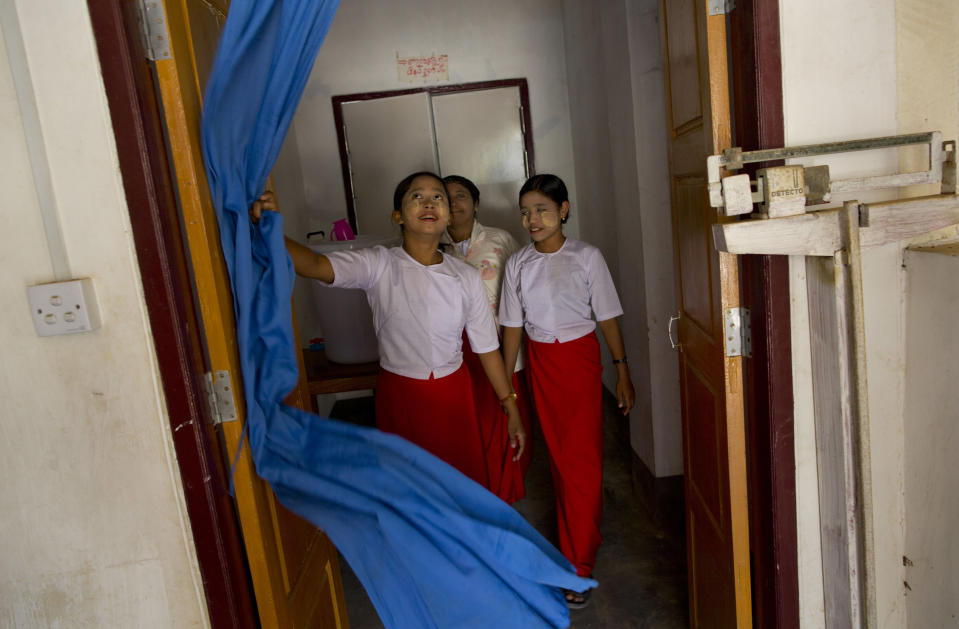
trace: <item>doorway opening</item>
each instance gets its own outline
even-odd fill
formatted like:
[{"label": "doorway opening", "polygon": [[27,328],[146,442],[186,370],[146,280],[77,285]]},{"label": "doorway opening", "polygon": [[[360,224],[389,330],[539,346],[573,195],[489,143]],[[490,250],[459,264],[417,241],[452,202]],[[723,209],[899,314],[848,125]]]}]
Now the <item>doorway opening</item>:
[{"label": "doorway opening", "polygon": [[[532,140],[530,137],[527,152],[527,174],[532,174],[534,171],[533,165]],[[444,86],[444,88],[430,88],[422,90],[411,90],[408,92],[424,92],[422,91],[430,92],[435,90],[438,94],[443,94],[444,90],[450,91],[450,88],[462,87],[464,86]],[[530,121],[528,105],[524,110],[525,112],[524,132],[532,128]],[[162,367],[164,380],[168,377],[171,369],[176,369],[176,367],[169,366],[164,368]],[[356,212],[354,207],[353,215],[350,217],[354,224],[354,228],[358,228]],[[239,581],[241,581],[236,590],[239,591],[244,587],[248,587],[245,581],[245,577]],[[199,518],[196,518],[196,511],[191,510],[191,520],[196,519],[196,523],[199,524]],[[619,439],[620,445],[629,444],[628,437]],[[193,388],[196,390],[193,395],[199,395],[200,388],[193,382]],[[761,0],[757,0],[753,3],[757,6],[761,4],[769,4],[759,1]],[[487,85],[487,87],[476,89],[495,89],[496,86],[491,86]],[[351,183],[347,186],[347,190],[353,190],[353,184]],[[202,452],[195,455],[198,458],[202,458],[204,455]],[[466,84],[470,86],[477,86],[483,84]],[[351,192],[348,196],[348,204],[352,194]],[[338,124],[338,134],[342,126]],[[434,153],[435,155],[438,151],[434,146]],[[343,146],[345,147],[347,143],[344,141]],[[528,96],[527,94],[526,99],[528,104]],[[91,1],[91,5],[96,4]],[[231,525],[235,528],[235,523]],[[145,282],[148,287],[150,291],[149,285]],[[347,177],[345,173],[343,177]],[[209,591],[207,595],[211,595]],[[345,179],[343,184],[346,184]],[[138,249],[139,247],[139,240],[138,242]]]}]

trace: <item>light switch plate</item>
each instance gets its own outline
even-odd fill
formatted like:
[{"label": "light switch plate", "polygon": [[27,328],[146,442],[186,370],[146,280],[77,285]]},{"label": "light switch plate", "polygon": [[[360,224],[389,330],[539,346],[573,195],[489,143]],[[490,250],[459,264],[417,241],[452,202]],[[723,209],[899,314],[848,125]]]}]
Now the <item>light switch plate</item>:
[{"label": "light switch plate", "polygon": [[49,336],[92,331],[100,327],[99,311],[91,278],[43,284],[28,287],[28,299],[38,336]]}]

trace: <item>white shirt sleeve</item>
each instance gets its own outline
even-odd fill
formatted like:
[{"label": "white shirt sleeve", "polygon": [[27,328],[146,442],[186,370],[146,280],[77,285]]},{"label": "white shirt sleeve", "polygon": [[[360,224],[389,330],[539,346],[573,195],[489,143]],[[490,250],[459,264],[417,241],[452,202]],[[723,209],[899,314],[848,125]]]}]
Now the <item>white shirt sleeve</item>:
[{"label": "white shirt sleeve", "polygon": [[522,305],[518,293],[518,265],[518,253],[508,259],[505,268],[500,298],[499,313],[499,319],[500,325],[508,327],[523,327],[523,314]]},{"label": "white shirt sleeve", "polygon": [[341,288],[358,288],[366,290],[372,286],[382,270],[388,250],[380,245],[375,247],[353,250],[338,251],[325,254],[334,270],[334,281],[330,286]]},{"label": "white shirt sleeve", "polygon": [[493,351],[499,348],[499,341],[492,311],[489,306],[485,288],[478,271],[470,268],[472,272],[463,278],[467,296],[466,330],[469,338],[471,347],[475,353],[480,354]]},{"label": "white shirt sleeve", "polygon": [[587,263],[587,285],[590,292],[592,309],[597,321],[604,321],[622,315],[623,311],[610,273],[601,252],[597,248],[592,248]]}]

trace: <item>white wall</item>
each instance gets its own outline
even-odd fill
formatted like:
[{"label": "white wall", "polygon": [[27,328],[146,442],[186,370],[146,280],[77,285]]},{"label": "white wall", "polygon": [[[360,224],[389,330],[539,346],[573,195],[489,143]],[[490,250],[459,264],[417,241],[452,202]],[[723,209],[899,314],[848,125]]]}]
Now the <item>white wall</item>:
[{"label": "white wall", "polygon": [[[639,200],[638,217],[641,222],[642,252],[635,251],[633,244],[621,245],[621,259],[626,266],[642,253],[642,283],[631,290],[645,293],[645,330],[648,340],[650,411],[653,429],[655,464],[651,469],[656,477],[682,474],[682,434],[678,355],[670,344],[667,331],[670,316],[677,313],[677,307],[667,149],[668,120],[666,110],[665,81],[659,19],[660,3],[656,0],[629,0],[627,4],[630,74],[634,112],[634,144]],[[628,214],[635,216],[635,208],[626,208]],[[622,275],[624,288],[631,286]],[[632,447],[639,449],[635,436]]]},{"label": "white wall", "polygon": [[[959,4],[951,0],[897,0],[897,75],[899,128],[903,133],[918,130],[940,130],[944,140],[959,140],[959,21]],[[903,151],[899,159],[903,170],[924,170],[927,166],[925,151],[920,150]],[[929,241],[959,241],[959,227],[950,227],[928,236],[916,238],[911,244]],[[938,193],[935,184],[907,189],[905,196]]]},{"label": "white wall", "polygon": [[907,421],[904,456],[906,529],[904,554],[907,559],[903,580],[910,585],[906,595],[907,627],[955,627],[959,616],[959,545],[954,532],[959,518],[959,488],[953,463],[959,443],[959,424],[956,420],[959,406],[959,361],[959,337],[952,328],[949,314],[959,310],[959,257],[955,248],[950,254],[907,251],[908,294],[905,409]]},{"label": "white wall", "polygon": [[[629,420],[632,447],[655,477],[682,474],[681,429],[677,357],[667,341],[666,326],[670,314],[675,311],[672,240],[669,201],[664,80],[658,19],[659,3],[654,0],[638,0],[597,3],[569,1],[563,3],[574,151],[579,194],[574,203],[574,212],[579,212],[581,238],[601,248],[618,287],[625,313],[621,320],[637,399]],[[615,371],[608,367],[603,376],[608,388],[615,388]]]},{"label": "white wall", "polygon": [[[334,220],[346,217],[346,203],[330,98],[339,94],[406,89],[414,86],[397,79],[396,56],[449,54],[450,79],[441,85],[525,77],[529,84],[536,172],[551,172],[563,178],[573,196],[576,190],[567,92],[562,15],[559,0],[491,0],[487,2],[418,0],[352,0],[341,4],[318,56],[294,120],[294,147],[288,142],[283,151],[296,151],[296,159],[287,159],[287,163],[299,162],[303,189],[302,204],[292,208],[284,188],[279,189],[287,222],[287,234],[302,241],[309,230],[328,230]],[[317,332],[316,317],[305,286],[299,285],[295,297],[302,339]],[[575,214],[567,226],[567,234],[578,235],[578,218]]]},{"label": "white wall", "polygon": [[[954,138],[959,114],[956,97],[959,62],[955,37],[959,23],[955,2],[907,0],[858,0],[842,3],[817,0],[806,4],[780,2],[783,66],[785,137],[787,145],[941,129],[946,139]],[[873,523],[877,580],[878,621],[880,627],[933,626],[908,620],[902,561],[908,525],[906,505],[911,496],[904,480],[904,453],[909,453],[907,437],[912,421],[904,406],[906,397],[904,281],[902,243],[866,251],[863,265],[872,468]],[[822,624],[822,590],[819,554],[817,493],[808,350],[808,321],[801,259],[790,260],[793,325],[794,373],[801,616],[803,626]],[[898,168],[919,170],[924,167],[914,151],[888,151],[808,161],[812,163],[831,163],[833,177],[894,172]],[[895,197],[901,193],[891,191],[857,196],[863,201]],[[907,195],[936,192],[928,188],[902,192]],[[955,230],[944,230],[943,237],[955,237]]]},{"label": "white wall", "polygon": [[[107,107],[85,3],[24,0],[0,5],[5,37],[0,50],[0,167],[4,200],[0,207],[4,227],[0,232],[0,308],[5,314],[0,333],[0,395],[4,408],[0,416],[0,502],[0,625],[7,627],[188,627],[208,625],[207,616],[162,398]],[[42,142],[47,154],[55,202],[73,276],[94,279],[104,323],[92,333],[46,338],[36,337],[26,299],[26,286],[54,279],[26,142]],[[7,53],[21,28],[43,137],[25,135],[10,65],[18,58]]]},{"label": "white wall", "polygon": [[[954,538],[955,523],[959,518],[959,498],[952,461],[959,439],[956,356],[959,351],[952,313],[959,307],[959,293],[955,279],[959,271],[959,259],[953,254],[907,252],[905,261],[908,280],[906,326],[906,365],[904,429],[904,555],[910,560],[904,570],[904,581],[910,585],[905,597],[907,627],[942,627],[958,625],[956,595],[959,590],[959,547]],[[942,130],[944,140],[959,140],[959,5],[951,0],[897,0],[897,76],[899,105],[899,127],[903,132],[917,129]],[[959,228],[951,227],[915,241],[956,242],[959,238]],[[903,169],[922,170],[922,155],[905,151],[900,159]],[[928,186],[908,191],[908,195],[937,193]]]}]

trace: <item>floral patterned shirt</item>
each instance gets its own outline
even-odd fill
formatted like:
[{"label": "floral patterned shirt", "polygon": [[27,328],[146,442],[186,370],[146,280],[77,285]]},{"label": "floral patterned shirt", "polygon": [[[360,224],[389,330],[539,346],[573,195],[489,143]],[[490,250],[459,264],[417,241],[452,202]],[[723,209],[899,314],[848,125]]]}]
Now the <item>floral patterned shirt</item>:
[{"label": "floral patterned shirt", "polygon": [[474,219],[474,224],[465,256],[449,237],[448,233],[444,233],[442,242],[450,246],[445,251],[479,269],[494,316],[498,311],[500,294],[504,270],[507,259],[521,247],[509,232],[502,229],[484,226]]}]

